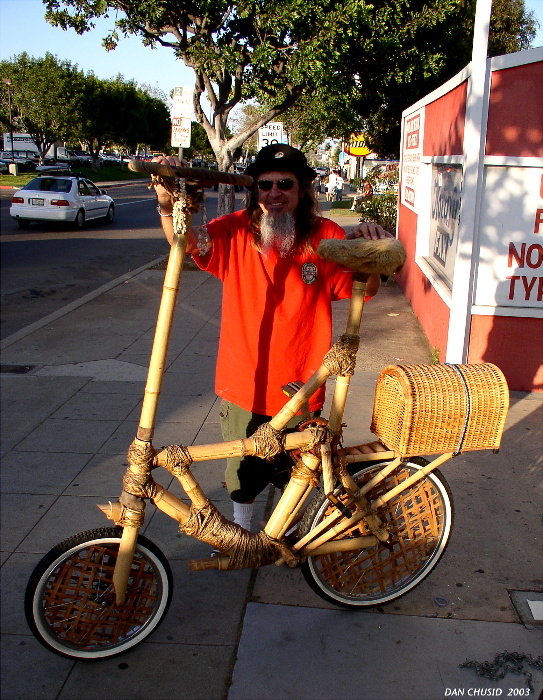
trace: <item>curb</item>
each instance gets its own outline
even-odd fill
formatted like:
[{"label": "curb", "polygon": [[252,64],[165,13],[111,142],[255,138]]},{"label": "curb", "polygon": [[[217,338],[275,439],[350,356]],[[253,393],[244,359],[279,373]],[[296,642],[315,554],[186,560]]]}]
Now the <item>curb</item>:
[{"label": "curb", "polygon": [[169,255],[165,254],[142,266],[115,279],[52,313],[22,329],[8,336],[0,342],[0,350],[3,350],[28,336],[98,297],[148,269],[160,263],[166,259]]}]

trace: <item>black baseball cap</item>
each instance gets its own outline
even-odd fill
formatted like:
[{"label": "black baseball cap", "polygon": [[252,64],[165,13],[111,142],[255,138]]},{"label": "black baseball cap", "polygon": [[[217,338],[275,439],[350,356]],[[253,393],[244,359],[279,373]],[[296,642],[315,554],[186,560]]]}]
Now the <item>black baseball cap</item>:
[{"label": "black baseball cap", "polygon": [[246,168],[245,173],[255,179],[262,173],[275,171],[286,172],[290,172],[306,180],[313,181],[317,174],[315,170],[308,165],[306,157],[300,150],[285,144],[271,144],[261,149],[258,153],[254,162]]}]

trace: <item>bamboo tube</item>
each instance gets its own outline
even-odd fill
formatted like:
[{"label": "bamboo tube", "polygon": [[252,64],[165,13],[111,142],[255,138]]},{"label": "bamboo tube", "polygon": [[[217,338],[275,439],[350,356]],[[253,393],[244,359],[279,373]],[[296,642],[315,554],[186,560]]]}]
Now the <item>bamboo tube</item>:
[{"label": "bamboo tube", "polygon": [[359,333],[365,300],[366,288],[366,283],[369,276],[363,273],[355,273],[354,278],[350,305],[346,329],[346,333],[352,335],[358,335]]},{"label": "bamboo tube", "polygon": [[382,452],[375,452],[356,455],[346,455],[341,459],[347,463],[356,463],[361,462],[374,461],[378,459],[388,459],[393,458],[397,456],[396,452],[391,450],[387,450]]},{"label": "bamboo tube", "polygon": [[113,576],[113,581],[115,592],[117,606],[123,605],[126,597],[126,590],[129,577],[134,554],[136,548],[139,529],[138,527],[124,526]]},{"label": "bamboo tube", "polygon": [[277,430],[283,429],[292,418],[302,409],[304,404],[310,399],[317,389],[321,387],[330,375],[329,370],[322,364],[313,375],[270,421],[271,426]]},{"label": "bamboo tube", "polygon": [[450,452],[442,455],[431,462],[426,466],[415,473],[400,484],[373,502],[368,510],[372,512],[376,510],[401,492],[424,478],[429,473],[445,462],[453,457],[454,453]]},{"label": "bamboo tube", "polygon": [[330,413],[328,426],[334,435],[337,435],[341,429],[344,411],[350,383],[350,376],[336,376],[334,393]]},{"label": "bamboo tube", "polygon": [[[347,335],[359,335],[364,305],[367,280],[369,276],[355,272],[346,328]],[[329,428],[335,436],[340,432],[350,383],[350,376],[337,376],[336,382],[329,420]]]},{"label": "bamboo tube", "polygon": [[229,558],[228,556],[218,556],[213,558],[190,560],[189,559],[188,566],[189,571],[198,571],[218,569],[219,570],[228,570]]},{"label": "bamboo tube", "polygon": [[156,507],[164,513],[178,522],[182,525],[186,523],[190,515],[190,507],[168,491],[167,489],[163,489],[159,495],[153,499],[153,502]]},{"label": "bamboo tube", "polygon": [[[307,489],[308,483],[306,480],[291,478],[284,491],[277,505],[269,519],[264,529],[267,535],[273,538],[278,538],[284,525],[292,515],[296,506]],[[312,469],[316,469],[320,463],[319,458],[309,453],[301,456],[305,465]]]},{"label": "bamboo tube", "polygon": [[378,472],[372,479],[360,488],[359,492],[361,495],[365,494],[384,479],[389,474],[395,469],[399,466],[402,461],[400,457],[397,457],[385,467]]},{"label": "bamboo tube", "polygon": [[310,484],[308,484],[305,492],[300,498],[298,503],[294,509],[291,514],[287,519],[280,531],[279,538],[282,538],[285,534],[291,528],[295,521],[307,498],[312,491],[314,487]]},{"label": "bamboo tube", "polygon": [[[318,539],[314,539],[313,544],[316,546],[325,542],[342,533],[373,513],[380,507],[403,491],[424,478],[429,473],[453,456],[453,453],[445,453],[407,479],[371,503],[371,505],[356,513],[351,518],[342,521],[328,530]],[[301,542],[295,544],[293,549],[297,550]],[[319,527],[320,531],[325,528]]]},{"label": "bamboo tube", "polygon": [[321,451],[322,469],[324,492],[326,494],[331,494],[334,490],[334,479],[332,467],[331,448],[329,443],[321,444]]},{"label": "bamboo tube", "polygon": [[191,472],[191,471],[187,469],[181,474],[176,475],[181,486],[193,504],[199,508],[204,506],[208,502],[208,498],[203,491],[199,483]]},{"label": "bamboo tube", "polygon": [[[157,409],[165,368],[173,320],[187,244],[187,236],[175,233],[172,242],[164,282],[147,379],[137,436],[142,440],[150,442],[153,436]],[[192,215],[190,211],[191,207],[185,210],[185,216],[186,232],[190,229]],[[192,195],[187,194],[187,199]]]},{"label": "bamboo tube", "polygon": [[319,556],[333,553],[350,551],[369,548],[379,544],[378,537],[370,536],[355,538],[347,538],[340,540],[333,540],[319,546],[318,547],[311,543],[305,548],[306,553],[311,556]]},{"label": "bamboo tube", "polygon": [[[191,446],[186,448],[191,456],[193,462],[207,461],[209,460],[255,454],[254,441],[250,438],[238,440],[204,445]],[[305,449],[313,443],[314,437],[312,431],[302,431],[298,432],[288,433],[285,437],[285,450],[301,449]],[[165,466],[167,455],[166,450],[162,450],[157,454],[153,460],[153,467]]]}]

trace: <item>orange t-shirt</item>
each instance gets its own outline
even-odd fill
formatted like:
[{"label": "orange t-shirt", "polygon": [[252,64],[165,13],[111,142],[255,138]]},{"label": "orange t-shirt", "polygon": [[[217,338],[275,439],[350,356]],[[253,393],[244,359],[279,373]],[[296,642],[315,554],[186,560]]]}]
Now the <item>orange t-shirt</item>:
[{"label": "orange t-shirt", "polygon": [[[273,252],[266,257],[255,249],[249,231],[249,221],[246,209],[217,219],[209,223],[208,230],[213,242],[211,251],[205,256],[193,256],[198,266],[222,280],[223,288],[221,329],[216,374],[216,394],[246,410],[263,415],[275,415],[287,400],[280,387],[292,381],[306,381],[319,368],[331,342],[332,301],[350,297],[352,288],[352,272],[321,258],[315,253],[298,253],[283,259]],[[329,220],[320,218],[318,231],[310,238],[314,251],[322,238],[344,238],[344,230]],[[326,388],[321,387],[310,400],[310,411],[321,409]]]}]

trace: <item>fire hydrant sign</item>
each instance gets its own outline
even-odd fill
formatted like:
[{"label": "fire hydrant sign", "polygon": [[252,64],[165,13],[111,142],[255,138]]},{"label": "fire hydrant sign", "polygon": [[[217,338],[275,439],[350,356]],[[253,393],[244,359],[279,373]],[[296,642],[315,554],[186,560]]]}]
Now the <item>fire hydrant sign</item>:
[{"label": "fire hydrant sign", "polygon": [[174,147],[189,148],[191,144],[191,118],[172,117],[171,146]]},{"label": "fire hydrant sign", "polygon": [[260,149],[271,144],[279,143],[283,143],[283,122],[269,122],[269,123],[259,128],[258,133],[258,149]]},{"label": "fire hydrant sign", "polygon": [[498,306],[543,309],[543,171],[538,167],[513,167],[487,167],[485,175],[485,194],[481,214],[480,237],[480,257],[476,296],[476,305],[493,307]]}]

